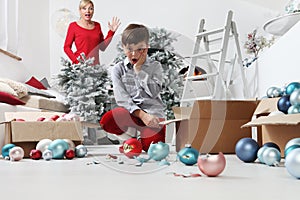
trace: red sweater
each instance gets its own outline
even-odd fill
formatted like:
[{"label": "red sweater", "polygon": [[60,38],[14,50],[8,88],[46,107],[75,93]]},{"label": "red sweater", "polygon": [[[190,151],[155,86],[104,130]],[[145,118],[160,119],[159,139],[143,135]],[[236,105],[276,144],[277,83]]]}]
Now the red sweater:
[{"label": "red sweater", "polygon": [[[80,27],[77,23],[78,22],[71,22],[68,28],[67,34],[64,45],[64,50],[68,57],[71,59],[72,63],[78,63],[77,57],[78,58],[82,52],[83,53],[84,53],[87,58],[95,57],[94,64],[100,64],[99,59],[99,50],[100,50],[104,51],[107,47],[111,41],[112,38],[114,34],[114,32],[110,30],[105,39],[102,32],[100,24],[97,22],[93,22],[95,23],[95,27],[91,30]],[[74,41],[75,43],[76,50],[74,53],[72,50],[72,45]]]}]

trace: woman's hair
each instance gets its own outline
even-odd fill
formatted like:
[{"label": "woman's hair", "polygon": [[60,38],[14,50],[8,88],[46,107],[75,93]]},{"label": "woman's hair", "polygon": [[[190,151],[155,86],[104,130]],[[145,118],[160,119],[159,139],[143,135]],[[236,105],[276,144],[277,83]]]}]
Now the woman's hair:
[{"label": "woman's hair", "polygon": [[81,9],[87,5],[87,4],[91,3],[92,5],[93,6],[94,6],[93,2],[90,0],[81,0],[79,4],[79,9]]},{"label": "woman's hair", "polygon": [[147,45],[149,42],[149,33],[148,29],[144,25],[138,24],[130,24],[123,30],[121,41],[123,45],[132,44],[136,44],[144,41]]}]

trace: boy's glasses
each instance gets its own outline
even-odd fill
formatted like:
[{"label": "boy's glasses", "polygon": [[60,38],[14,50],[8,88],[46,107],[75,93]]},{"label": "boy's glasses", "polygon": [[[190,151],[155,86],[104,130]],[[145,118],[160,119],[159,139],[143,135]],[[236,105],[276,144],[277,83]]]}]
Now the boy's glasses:
[{"label": "boy's glasses", "polygon": [[128,48],[125,49],[126,53],[134,53],[132,52],[136,53],[140,53],[145,52],[143,51],[147,48],[139,48],[135,50]]}]

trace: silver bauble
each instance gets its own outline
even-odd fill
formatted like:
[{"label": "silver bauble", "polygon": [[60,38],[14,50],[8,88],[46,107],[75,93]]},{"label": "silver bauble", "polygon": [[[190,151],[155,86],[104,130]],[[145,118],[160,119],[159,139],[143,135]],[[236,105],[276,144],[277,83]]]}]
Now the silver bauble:
[{"label": "silver bauble", "polygon": [[83,145],[77,145],[75,148],[75,153],[76,157],[81,158],[86,156],[88,151],[87,152],[87,148]]},{"label": "silver bauble", "polygon": [[300,145],[300,138],[294,138],[290,140],[286,143],[285,148],[285,152],[290,146],[295,145]]},{"label": "silver bauble", "polygon": [[291,105],[288,109],[287,113],[290,114],[296,114],[300,113],[300,105]]},{"label": "silver bauble", "polygon": [[297,178],[298,179],[300,179],[300,148],[298,148],[293,150],[286,156],[285,161],[285,166],[290,175],[291,175]]},{"label": "silver bauble", "polygon": [[263,147],[260,147],[257,153],[257,157],[259,162],[264,164],[263,156],[263,152],[265,151],[267,147],[265,146],[261,146]]},{"label": "silver bauble", "polygon": [[39,141],[36,146],[36,149],[41,151],[43,153],[46,149],[47,151],[49,144],[53,141],[51,139],[43,139]]},{"label": "silver bauble", "polygon": [[299,105],[300,107],[300,89],[296,89],[298,90],[294,90],[291,94],[290,97],[290,101],[291,105],[296,105],[294,106]]},{"label": "silver bauble", "polygon": [[43,159],[47,161],[51,160],[52,158],[52,151],[47,149],[47,150],[44,151],[42,155]]},{"label": "silver bauble", "polygon": [[277,149],[273,147],[268,147],[263,151],[262,158],[265,164],[269,165],[270,166],[278,166],[281,159],[281,155],[278,149]]}]

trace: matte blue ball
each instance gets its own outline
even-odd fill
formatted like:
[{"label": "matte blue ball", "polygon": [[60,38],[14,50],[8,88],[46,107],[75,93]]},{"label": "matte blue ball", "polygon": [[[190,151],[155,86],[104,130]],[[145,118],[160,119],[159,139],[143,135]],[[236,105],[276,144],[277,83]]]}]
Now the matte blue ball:
[{"label": "matte blue ball", "polygon": [[285,161],[285,166],[289,174],[293,176],[298,179],[300,179],[300,148],[298,148],[293,150],[286,156]]},{"label": "matte blue ball", "polygon": [[63,159],[66,151],[69,149],[69,145],[65,140],[61,139],[57,139],[53,141],[49,144],[48,148],[52,153],[52,158],[55,159]]},{"label": "matte blue ball", "polygon": [[278,99],[277,106],[278,110],[286,114],[288,113],[288,110],[291,105],[290,100],[289,102],[290,95],[286,95],[281,97],[280,97],[279,101]]},{"label": "matte blue ball", "polygon": [[177,153],[179,159],[183,164],[191,166],[192,165],[196,164],[198,159],[199,153],[197,150],[191,147],[186,147],[182,149],[178,152],[178,155]]},{"label": "matte blue ball", "polygon": [[285,149],[284,154],[285,158],[292,150],[299,148],[300,148],[300,144],[294,144],[290,146]]},{"label": "matte blue ball", "polygon": [[243,161],[248,163],[249,162],[254,162],[257,158],[257,153],[259,149],[259,145],[258,144],[254,139],[250,138],[241,138],[237,143],[235,147],[235,152],[238,158]]},{"label": "matte blue ball", "polygon": [[15,145],[10,143],[5,145],[2,147],[2,154],[3,158],[8,157],[9,157],[9,150],[14,147],[17,145]]},{"label": "matte blue ball", "polygon": [[281,151],[280,147],[275,143],[273,142],[266,142],[268,143],[264,143],[263,146],[264,147],[272,147],[276,148],[280,153]]},{"label": "matte blue ball", "polygon": [[300,83],[298,82],[292,82],[287,85],[285,93],[288,95],[292,94],[293,91],[297,89],[300,89]]}]

